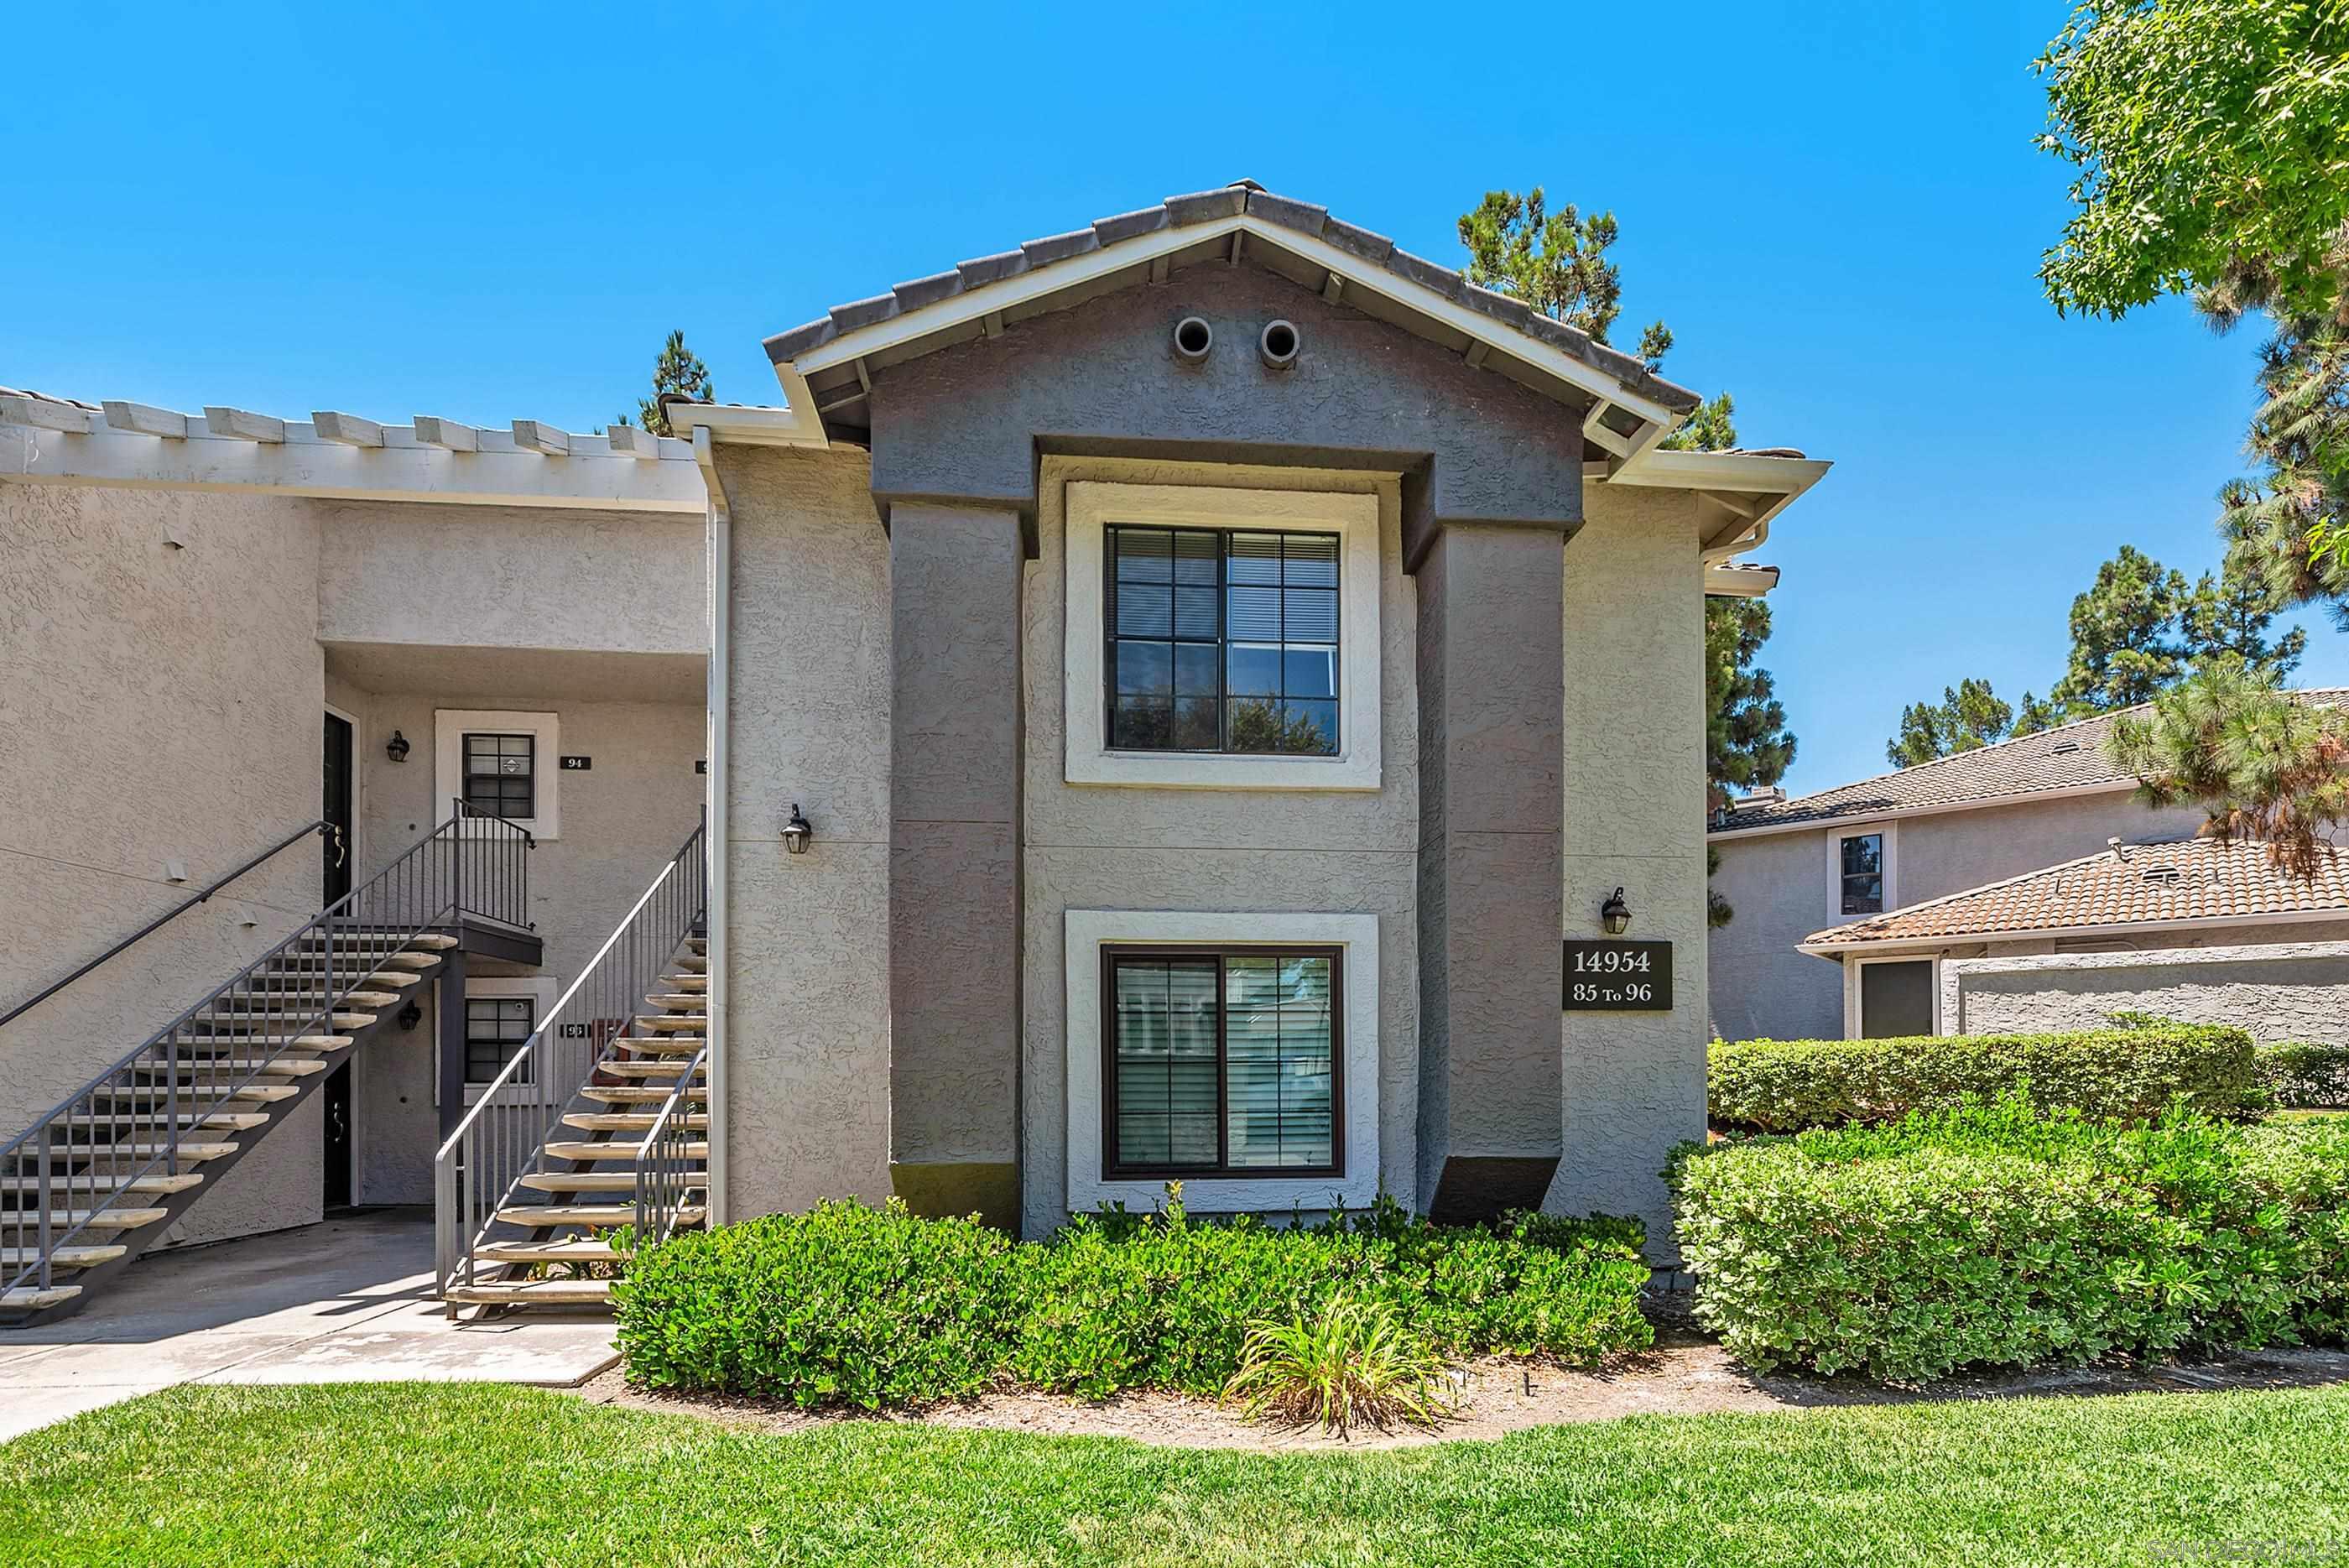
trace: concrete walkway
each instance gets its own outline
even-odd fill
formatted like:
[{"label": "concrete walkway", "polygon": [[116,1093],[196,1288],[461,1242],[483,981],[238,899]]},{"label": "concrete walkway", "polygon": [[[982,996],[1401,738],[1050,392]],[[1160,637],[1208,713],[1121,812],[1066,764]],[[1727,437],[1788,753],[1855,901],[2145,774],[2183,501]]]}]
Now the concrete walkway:
[{"label": "concrete walkway", "polygon": [[357,1212],[293,1231],[151,1256],[131,1264],[83,1312],[42,1328],[0,1331],[0,1441],[92,1408],[183,1383],[272,1384],[393,1380],[493,1381],[567,1387],[614,1364],[613,1326],[608,1315],[533,1314],[476,1324],[454,1323],[430,1300],[432,1231],[429,1211],[390,1210]]}]

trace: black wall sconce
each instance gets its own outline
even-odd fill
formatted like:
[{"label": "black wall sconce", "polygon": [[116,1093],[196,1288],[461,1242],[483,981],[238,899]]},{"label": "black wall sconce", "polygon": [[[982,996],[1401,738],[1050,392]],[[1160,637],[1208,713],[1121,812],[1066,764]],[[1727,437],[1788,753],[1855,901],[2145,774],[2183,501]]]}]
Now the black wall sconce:
[{"label": "black wall sconce", "polygon": [[394,734],[385,748],[387,758],[395,764],[404,763],[411,751],[411,744],[398,730],[395,729]]},{"label": "black wall sconce", "polygon": [[1599,913],[1603,929],[1609,936],[1620,936],[1628,929],[1631,922],[1631,912],[1624,896],[1625,888],[1619,886],[1602,904]]},{"label": "black wall sconce", "polygon": [[793,855],[805,854],[812,839],[812,826],[803,815],[798,804],[794,802],[790,816],[783,827],[781,834],[787,852]]},{"label": "black wall sconce", "polygon": [[394,1017],[403,1031],[411,1032],[417,1028],[422,1018],[422,1009],[417,1002],[409,1001]]}]

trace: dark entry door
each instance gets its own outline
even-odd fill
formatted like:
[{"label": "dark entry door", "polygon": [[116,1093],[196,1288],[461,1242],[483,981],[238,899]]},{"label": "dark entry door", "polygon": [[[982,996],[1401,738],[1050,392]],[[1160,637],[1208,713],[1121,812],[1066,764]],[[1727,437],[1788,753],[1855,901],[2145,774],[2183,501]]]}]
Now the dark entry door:
[{"label": "dark entry door", "polygon": [[324,1087],[324,1206],[330,1210],[352,1204],[352,1127],[351,1070],[347,1062],[334,1069]]},{"label": "dark entry door", "polygon": [[324,903],[330,906],[350,892],[353,827],[353,731],[350,722],[331,713],[324,714],[324,758],[322,817],[339,831],[327,836],[325,845]]}]

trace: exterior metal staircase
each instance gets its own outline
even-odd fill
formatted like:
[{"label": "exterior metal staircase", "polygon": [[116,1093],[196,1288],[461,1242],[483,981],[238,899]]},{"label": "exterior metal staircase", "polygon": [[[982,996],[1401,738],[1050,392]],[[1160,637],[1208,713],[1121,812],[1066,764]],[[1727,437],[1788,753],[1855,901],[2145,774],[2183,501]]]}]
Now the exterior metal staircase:
[{"label": "exterior metal staircase", "polygon": [[707,1075],[706,829],[697,828],[575,981],[472,1106],[436,1155],[436,1289],[450,1310],[602,1305],[632,1251],[706,1221],[709,1106]]},{"label": "exterior metal staircase", "polygon": [[330,1069],[397,1016],[476,921],[527,932],[530,833],[508,821],[460,805],[454,815],[372,879],[326,909],[0,1147],[0,1326],[26,1326],[76,1311],[109,1275],[137,1258],[328,1076]]}]

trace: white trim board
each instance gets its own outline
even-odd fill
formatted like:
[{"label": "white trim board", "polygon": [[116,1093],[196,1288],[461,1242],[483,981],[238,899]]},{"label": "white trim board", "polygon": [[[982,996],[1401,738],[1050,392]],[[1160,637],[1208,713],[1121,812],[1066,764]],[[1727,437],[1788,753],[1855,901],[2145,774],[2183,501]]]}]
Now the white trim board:
[{"label": "white trim board", "polygon": [[1093,910],[1071,909],[1064,913],[1067,1094],[1064,1106],[1067,1205],[1071,1212],[1087,1212],[1112,1201],[1145,1213],[1164,1201],[1163,1181],[1110,1180],[1102,1176],[1100,951],[1105,944],[1208,943],[1228,946],[1289,944],[1337,945],[1344,948],[1343,1171],[1339,1177],[1185,1179],[1185,1207],[1201,1213],[1329,1209],[1334,1199],[1364,1208],[1375,1199],[1379,1185],[1379,918],[1374,914]]},{"label": "white trim board", "polygon": [[559,838],[560,716],[551,711],[434,710],[434,715],[435,818],[454,811],[454,803],[462,793],[462,735],[469,732],[527,732],[533,736],[533,817],[510,820],[543,841]]},{"label": "white trim board", "polygon": [[[1229,789],[1376,791],[1381,779],[1380,501],[1376,493],[1132,484],[1073,480],[1067,484],[1065,507],[1064,780],[1072,784]],[[1299,529],[1337,533],[1340,537],[1339,754],[1327,757],[1113,751],[1107,744],[1104,695],[1104,527],[1112,522],[1211,529]]]}]

